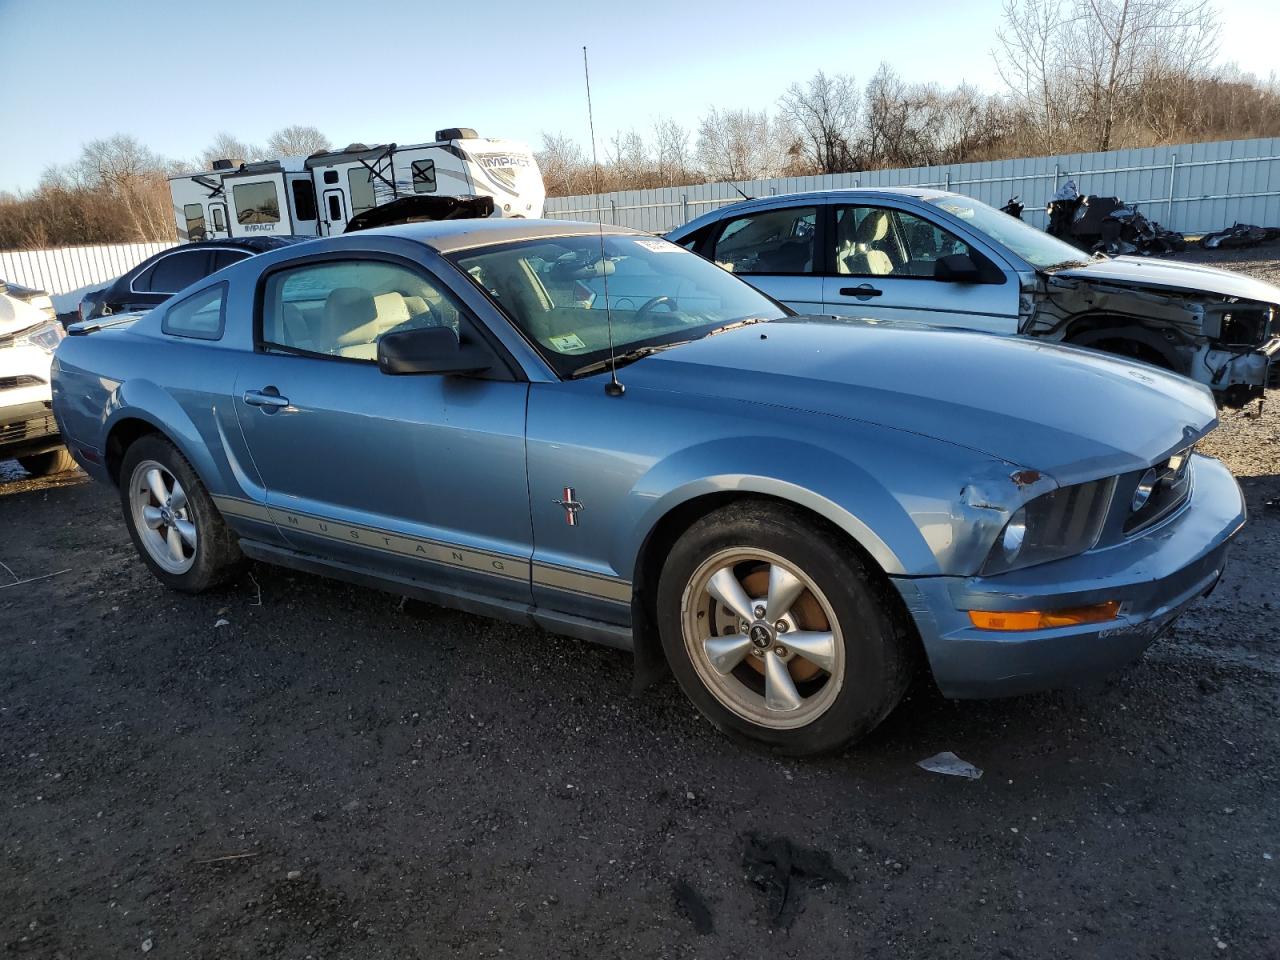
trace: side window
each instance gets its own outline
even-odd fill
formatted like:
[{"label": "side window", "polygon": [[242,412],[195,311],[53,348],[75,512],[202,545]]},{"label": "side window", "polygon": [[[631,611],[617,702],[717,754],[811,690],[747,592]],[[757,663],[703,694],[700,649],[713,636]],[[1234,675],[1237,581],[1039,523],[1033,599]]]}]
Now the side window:
[{"label": "side window", "polygon": [[714,224],[702,228],[689,235],[683,240],[679,242],[679,245],[690,251],[697,253],[704,253],[705,243],[709,234],[715,225]]},{"label": "side window", "polygon": [[186,225],[188,239],[192,241],[206,239],[206,230],[203,206],[198,203],[184,205],[183,209]]},{"label": "side window", "polygon": [[213,260],[210,272],[214,272],[232,264],[247,258],[249,254],[244,253],[231,250],[219,250],[213,252]]},{"label": "side window", "polygon": [[224,208],[221,204],[212,206],[212,217],[215,230],[221,233],[226,231],[226,224]]},{"label": "side window", "polygon": [[377,261],[327,261],[278,271],[268,276],[263,297],[261,340],[267,350],[274,348],[366,361],[376,360],[378,338],[389,332],[429,326],[447,326],[461,335],[461,312],[450,295],[435,281],[403,265]]},{"label": "side window", "polygon": [[233,200],[239,224],[255,224],[278,223],[280,219],[280,210],[278,193],[274,182],[258,182],[235,185],[232,189]]},{"label": "side window", "polygon": [[845,206],[836,208],[835,239],[835,268],[837,274],[857,276],[888,276],[933,279],[936,260],[956,252],[976,256],[969,245],[942,228],[914,214],[887,208],[863,206]]},{"label": "side window", "polygon": [[373,208],[376,204],[370,171],[364,167],[355,167],[349,171],[348,176],[352,213],[353,217],[369,209]]},{"label": "side window", "polygon": [[435,192],[437,188],[435,165],[433,160],[419,160],[412,162],[411,167],[413,187],[415,193],[426,193]]},{"label": "side window", "polygon": [[203,278],[209,274],[209,252],[205,249],[171,254],[158,261],[151,269],[148,290],[154,293],[171,294],[181,290]]},{"label": "side window", "polygon": [[173,305],[166,311],[162,324],[162,331],[170,335],[210,340],[220,339],[224,330],[226,283],[221,283],[196,293]]},{"label": "side window", "polygon": [[338,193],[332,192],[327,195],[327,202],[329,217],[330,221],[339,221],[343,219],[343,212],[341,199]]},{"label": "side window", "polygon": [[317,219],[317,212],[315,190],[313,185],[309,180],[295,179],[291,184],[294,211],[297,219],[301,221],[311,221]]},{"label": "side window", "polygon": [[765,211],[736,218],[729,221],[716,240],[712,259],[725,269],[738,274],[802,274],[813,272],[817,210],[813,207],[788,207]]}]

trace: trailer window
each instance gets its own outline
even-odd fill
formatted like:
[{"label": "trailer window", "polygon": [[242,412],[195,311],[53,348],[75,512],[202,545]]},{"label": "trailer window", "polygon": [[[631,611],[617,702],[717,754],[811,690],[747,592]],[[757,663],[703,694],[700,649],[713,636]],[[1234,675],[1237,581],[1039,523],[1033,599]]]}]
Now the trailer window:
[{"label": "trailer window", "polygon": [[238,223],[243,225],[251,224],[279,223],[280,219],[279,199],[275,184],[270,182],[238,184],[233,187],[233,197]]},{"label": "trailer window", "polygon": [[193,241],[206,239],[206,232],[204,212],[202,205],[198,203],[184,205],[183,211],[186,222],[187,235],[189,240]]},{"label": "trailer window", "polygon": [[376,206],[370,171],[364,167],[350,169],[348,176],[350,197],[353,217]]},{"label": "trailer window", "polygon": [[219,232],[224,232],[226,229],[226,223],[223,205],[219,204],[211,207],[214,229]]},{"label": "trailer window", "polygon": [[292,182],[293,205],[296,219],[303,221],[315,220],[317,216],[316,201],[315,193],[313,184],[307,180],[297,179]]},{"label": "trailer window", "polygon": [[435,165],[433,160],[413,161],[411,165],[413,188],[415,193],[428,193],[435,192],[437,188]]}]

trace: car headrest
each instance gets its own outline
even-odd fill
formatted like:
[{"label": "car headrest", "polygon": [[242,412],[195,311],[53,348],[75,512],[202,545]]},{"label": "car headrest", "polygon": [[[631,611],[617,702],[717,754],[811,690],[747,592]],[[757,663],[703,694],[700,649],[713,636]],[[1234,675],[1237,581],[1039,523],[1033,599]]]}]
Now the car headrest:
[{"label": "car headrest", "polygon": [[331,291],[326,298],[323,317],[326,327],[330,329],[349,329],[377,318],[377,310],[373,296],[364,289],[352,287],[339,287]]},{"label": "car headrest", "polygon": [[856,236],[856,243],[872,243],[881,241],[886,238],[889,228],[889,216],[884,210],[874,210],[869,212],[859,225]]}]

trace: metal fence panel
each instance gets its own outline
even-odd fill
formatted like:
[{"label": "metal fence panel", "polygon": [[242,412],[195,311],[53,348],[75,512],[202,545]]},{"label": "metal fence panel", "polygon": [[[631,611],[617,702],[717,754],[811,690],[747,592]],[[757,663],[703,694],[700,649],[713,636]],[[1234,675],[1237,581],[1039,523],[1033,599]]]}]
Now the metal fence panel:
[{"label": "metal fence panel", "polygon": [[[1073,177],[1083,193],[1119,197],[1169,228],[1192,234],[1219,229],[1238,222],[1280,226],[1280,137],[957,164],[940,167],[882,170],[820,176],[781,178],[737,184],[745,193],[757,197],[812,190],[858,187],[927,186],[965,194],[998,207],[1016,193],[1026,206],[1025,219],[1042,229],[1047,223],[1044,207],[1062,182]],[[547,217],[614,223],[660,233],[741,198],[732,184],[717,183],[587,196],[550,198],[545,206]]]},{"label": "metal fence panel", "polygon": [[0,251],[0,278],[25,286],[42,289],[56,296],[68,294],[114,279],[154,254],[174,246],[177,242],[151,242],[67,247],[38,250]]}]

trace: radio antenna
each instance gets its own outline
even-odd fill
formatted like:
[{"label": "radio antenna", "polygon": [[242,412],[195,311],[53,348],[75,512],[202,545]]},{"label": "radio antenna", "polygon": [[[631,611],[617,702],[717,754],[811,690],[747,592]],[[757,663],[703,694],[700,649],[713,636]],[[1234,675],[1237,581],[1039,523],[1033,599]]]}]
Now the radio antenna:
[{"label": "radio antenna", "polygon": [[608,262],[606,254],[599,186],[599,172],[590,85],[587,48],[584,44],[583,51],[584,75],[587,99],[589,126],[592,149],[592,176],[593,188],[597,201],[598,228],[600,251],[600,268],[604,294],[611,378],[604,390],[610,396],[622,396],[625,392],[625,387],[618,379],[612,325],[611,305],[609,300],[608,283]]}]

